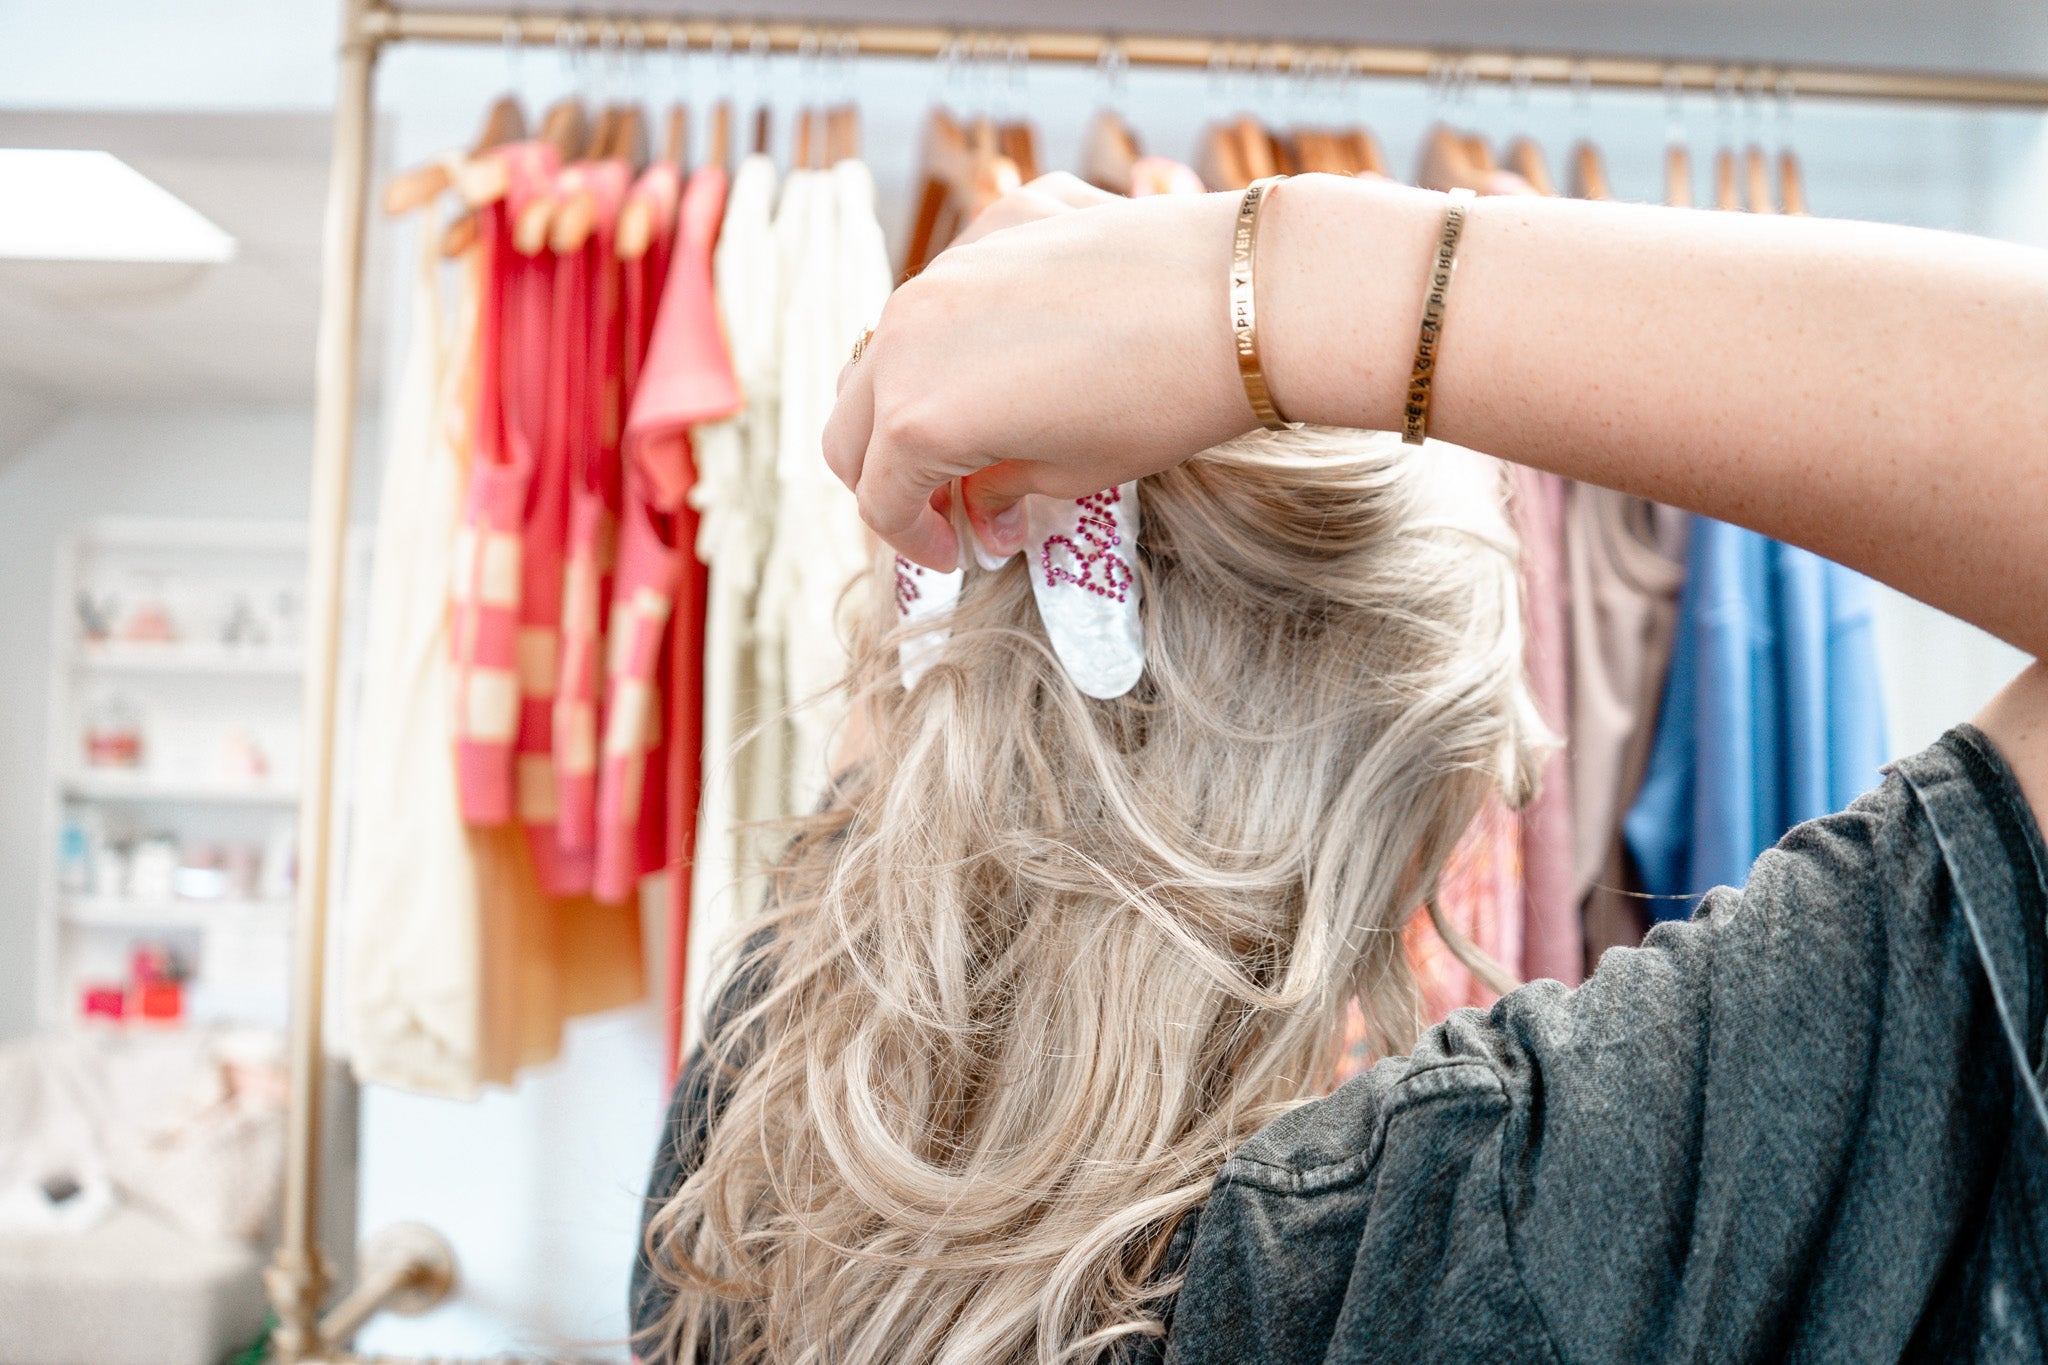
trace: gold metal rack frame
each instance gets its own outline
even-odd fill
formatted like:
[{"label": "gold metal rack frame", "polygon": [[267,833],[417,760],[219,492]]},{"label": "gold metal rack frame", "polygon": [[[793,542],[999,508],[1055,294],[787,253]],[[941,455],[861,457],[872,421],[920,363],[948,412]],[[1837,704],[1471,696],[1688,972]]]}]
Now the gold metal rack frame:
[{"label": "gold metal rack frame", "polygon": [[1051,30],[980,30],[935,26],[770,22],[643,14],[414,9],[374,0],[344,0],[318,334],[308,587],[311,624],[304,694],[305,747],[299,813],[300,870],[293,939],[289,1150],[281,1243],[265,1280],[278,1317],[273,1358],[283,1362],[346,1361],[353,1331],[379,1310],[422,1311],[450,1293],[457,1271],[446,1243],[427,1228],[404,1224],[364,1245],[355,1289],[340,1304],[326,1305],[331,1277],[317,1250],[321,1177],[322,1029],[332,849],[334,746],[344,543],[359,383],[360,313],[375,63],[383,47],[394,43],[603,44],[668,52],[693,49],[907,58],[962,56],[1009,61],[1117,64],[1220,70],[1554,84],[1579,88],[1691,90],[1989,107],[2048,108],[2048,80],[2022,77],[1529,52],[1468,50]]}]

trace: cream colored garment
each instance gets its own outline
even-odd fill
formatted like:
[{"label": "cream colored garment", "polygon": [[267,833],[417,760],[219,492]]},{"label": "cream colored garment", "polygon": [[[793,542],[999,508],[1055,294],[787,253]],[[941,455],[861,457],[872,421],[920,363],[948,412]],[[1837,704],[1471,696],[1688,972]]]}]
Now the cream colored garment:
[{"label": "cream colored garment", "polygon": [[1635,798],[1646,767],[1671,648],[1684,570],[1682,536],[1674,553],[1658,520],[1659,508],[1637,497],[1576,483],[1569,490],[1564,523],[1572,649],[1571,790],[1574,807],[1573,899],[1583,908],[1589,971],[1605,948],[1639,939],[1645,917],[1629,896],[1619,823]]},{"label": "cream colored garment", "polygon": [[830,742],[843,716],[843,700],[835,695],[846,669],[846,588],[869,567],[870,543],[852,495],[823,463],[820,439],[835,396],[837,377],[861,331],[875,322],[890,285],[889,265],[874,218],[873,180],[862,164],[848,161],[828,171],[797,171],[789,177],[776,227],[784,264],[776,528],[763,583],[762,647],[779,649],[787,693],[795,709],[789,731],[787,812],[810,811],[825,787]]},{"label": "cream colored garment", "polygon": [[774,527],[776,438],[779,414],[779,271],[771,220],[776,174],[771,158],[757,154],[744,159],[735,173],[713,262],[715,298],[745,405],[736,416],[692,429],[698,476],[689,496],[701,519],[695,551],[710,571],[705,644],[702,779],[683,1014],[687,1050],[705,1010],[704,991],[712,955],[734,925],[759,906],[765,883],[757,871],[766,854],[735,830],[735,824],[779,815],[779,786],[756,766],[763,748],[770,764],[780,753],[763,735],[741,753],[740,741],[785,704],[782,698],[765,696],[757,673],[754,617],[763,566]]},{"label": "cream colored garment", "polygon": [[440,234],[425,220],[420,224],[421,257],[413,291],[410,347],[401,383],[394,440],[387,457],[377,526],[357,737],[346,888],[346,1000],[353,1068],[360,1079],[450,1096],[471,1096],[487,1075],[478,879],[455,790],[447,601],[464,478],[463,377],[474,332],[473,290],[444,318],[434,254]]}]

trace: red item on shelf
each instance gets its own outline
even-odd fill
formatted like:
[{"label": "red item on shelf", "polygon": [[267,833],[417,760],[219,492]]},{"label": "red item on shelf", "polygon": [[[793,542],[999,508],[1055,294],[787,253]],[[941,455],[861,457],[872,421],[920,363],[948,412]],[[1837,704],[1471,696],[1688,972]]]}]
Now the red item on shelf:
[{"label": "red item on shelf", "polygon": [[175,980],[140,982],[134,990],[138,1017],[144,1020],[160,1022],[177,1022],[183,1016],[183,998],[182,985]]},{"label": "red item on shelf", "polygon": [[89,1019],[94,1018],[120,1020],[125,1017],[127,1000],[125,989],[117,985],[102,985],[88,985],[82,989],[82,1014]]},{"label": "red item on shelf", "polygon": [[150,944],[136,947],[131,954],[130,978],[140,985],[145,985],[175,981],[180,974],[169,949],[160,945]]}]

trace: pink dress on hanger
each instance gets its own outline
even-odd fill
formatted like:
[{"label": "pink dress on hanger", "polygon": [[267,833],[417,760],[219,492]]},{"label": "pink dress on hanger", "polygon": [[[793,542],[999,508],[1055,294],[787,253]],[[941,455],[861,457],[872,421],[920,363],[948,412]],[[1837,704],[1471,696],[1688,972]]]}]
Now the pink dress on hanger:
[{"label": "pink dress on hanger", "polygon": [[642,876],[662,866],[666,858],[667,783],[647,776],[665,774],[669,743],[660,705],[671,685],[665,644],[672,608],[676,568],[673,517],[651,504],[647,481],[633,452],[642,435],[640,414],[649,353],[673,276],[679,213],[657,214],[649,252],[626,269],[626,371],[630,400],[622,472],[619,572],[608,625],[605,725],[599,759],[598,836],[595,893],[604,900],[624,900]]},{"label": "pink dress on hanger", "polygon": [[461,815],[475,827],[508,823],[518,809],[514,756],[528,656],[523,649],[526,508],[538,458],[551,261],[519,254],[512,242],[512,224],[533,198],[552,189],[558,156],[549,144],[528,141],[499,149],[508,169],[507,195],[479,211],[483,258],[479,283],[473,459],[450,583],[457,778]]},{"label": "pink dress on hanger", "polygon": [[609,159],[571,168],[595,206],[591,232],[573,263],[584,279],[580,336],[564,327],[570,373],[564,400],[569,417],[568,516],[560,618],[560,671],[553,704],[552,743],[558,804],[556,823],[562,875],[575,881],[557,890],[591,890],[597,848],[598,740],[603,679],[603,629],[612,589],[620,501],[619,444],[623,405],[624,315],[620,265],[615,250],[618,215],[632,182],[631,168],[621,159]]},{"label": "pink dress on hanger", "polygon": [[[1566,479],[1546,472],[1510,464],[1510,511],[1521,541],[1526,608],[1525,664],[1531,693],[1544,722],[1569,745],[1569,625],[1564,536]],[[1584,978],[1584,934],[1574,875],[1574,844],[1568,749],[1560,749],[1544,763],[1538,794],[1522,812],[1525,918],[1520,973],[1524,979],[1553,978],[1574,986]]]},{"label": "pink dress on hanger", "polygon": [[[609,895],[665,863],[670,873],[668,1004],[678,1008],[690,904],[690,875],[701,774],[703,643],[708,574],[693,552],[700,518],[687,499],[696,474],[688,435],[690,426],[731,416],[742,402],[713,299],[711,262],[729,183],[723,166],[705,166],[690,177],[679,204],[674,247],[625,437],[626,504],[612,632],[600,805],[599,891]],[[666,724],[659,686],[665,657],[668,671]]]},{"label": "pink dress on hanger", "polygon": [[650,207],[652,232],[647,250],[637,261],[623,263],[622,272],[626,317],[623,367],[627,408],[629,412],[646,359],[657,316],[657,306],[668,276],[676,232],[676,221],[682,187],[681,171],[673,162],[659,161],[648,166],[630,192],[628,202],[644,202]]}]

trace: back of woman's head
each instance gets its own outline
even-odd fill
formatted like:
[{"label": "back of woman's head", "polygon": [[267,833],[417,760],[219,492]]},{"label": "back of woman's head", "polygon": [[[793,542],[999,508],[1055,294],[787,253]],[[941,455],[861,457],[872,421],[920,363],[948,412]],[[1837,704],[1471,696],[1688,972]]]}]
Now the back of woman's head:
[{"label": "back of woman's head", "polygon": [[1418,1024],[1399,934],[1489,789],[1522,796],[1538,732],[1522,690],[1517,577],[1488,462],[1375,435],[1309,430],[1239,439],[1141,483],[1140,553],[1146,669],[1136,688],[1111,702],[1082,696],[1048,645],[1022,561],[968,574],[940,661],[908,692],[897,675],[898,628],[884,592],[858,636],[849,686],[867,732],[867,753],[796,839],[742,970],[766,986],[709,1043],[729,1068],[703,1164],[652,1225],[654,1263],[678,1289],[664,1344],[681,1361],[712,1336],[722,1360],[794,1362],[996,1362],[1094,1358],[1131,1333],[1156,1332],[1167,1242],[1233,1147],[1292,1105],[1327,1088],[1344,1011],[1355,998],[1381,1047],[1405,1047]]}]

